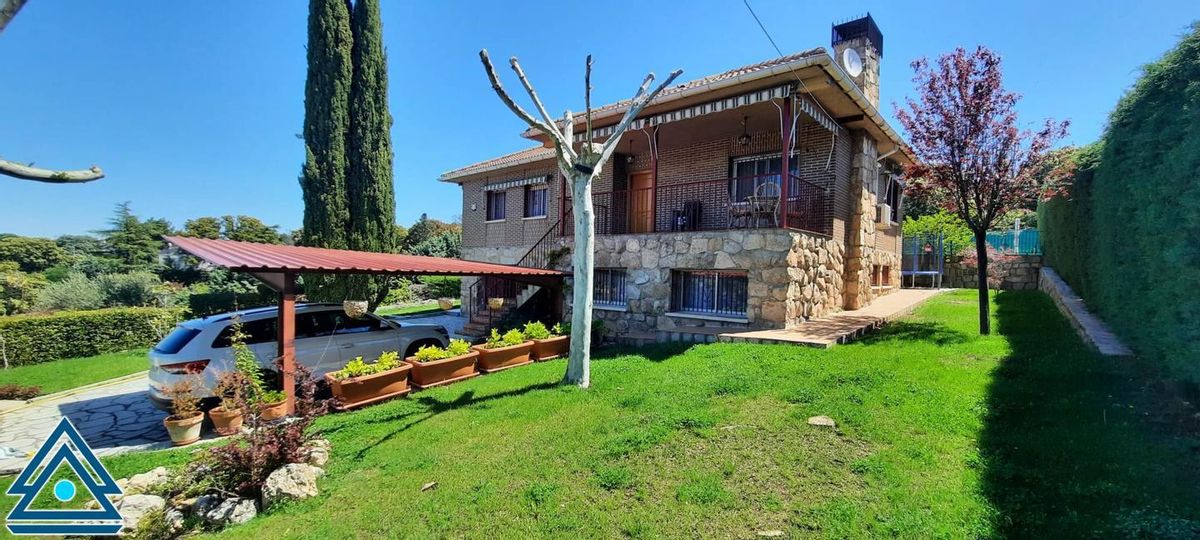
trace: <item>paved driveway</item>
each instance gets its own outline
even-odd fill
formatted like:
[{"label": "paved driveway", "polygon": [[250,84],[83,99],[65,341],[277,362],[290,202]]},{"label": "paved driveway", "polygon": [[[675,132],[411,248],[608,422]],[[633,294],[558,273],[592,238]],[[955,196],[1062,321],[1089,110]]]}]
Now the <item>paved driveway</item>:
[{"label": "paved driveway", "polygon": [[[166,414],[151,405],[147,395],[148,381],[144,375],[126,378],[59,397],[40,401],[0,413],[0,447],[10,447],[28,455],[38,448],[64,415],[68,417],[97,455],[109,455],[135,450],[167,448],[171,446],[162,421]],[[402,317],[401,323],[442,324],[454,337],[460,332],[466,319],[456,309],[444,314]],[[14,458],[0,458],[0,474],[16,472],[26,465],[28,457]]]},{"label": "paved driveway", "polygon": [[[93,450],[99,455],[109,455],[132,450],[170,447],[170,443],[162,423],[165,413],[154,408],[147,397],[148,381],[145,374],[69,395],[28,404],[20,408],[0,413],[0,447],[10,447],[27,454],[36,451],[64,415],[69,418]],[[17,471],[26,464],[28,457],[0,459],[0,474]]]}]

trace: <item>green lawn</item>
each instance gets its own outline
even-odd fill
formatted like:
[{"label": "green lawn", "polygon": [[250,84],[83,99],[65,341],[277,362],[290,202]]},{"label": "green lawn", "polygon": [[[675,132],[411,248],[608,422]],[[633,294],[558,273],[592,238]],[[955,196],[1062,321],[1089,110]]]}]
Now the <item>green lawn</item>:
[{"label": "green lawn", "polygon": [[[536,364],[421,393],[361,411],[324,417],[315,425],[333,442],[334,454],[319,497],[290,505],[223,534],[238,538],[413,537],[713,537],[745,538],[776,529],[792,537],[856,537],[953,538],[988,537],[1195,537],[1200,532],[1200,440],[1159,416],[1151,391],[1128,361],[1110,361],[1086,351],[1046,297],[1036,292],[1002,293],[995,302],[997,336],[977,337],[972,291],[938,296],[912,316],[859,343],[822,350],[788,346],[732,344],[642,348],[602,354],[594,364],[591,390],[558,386],[565,361]],[[106,459],[118,475],[148,469],[159,460],[181,461],[178,451]],[[837,430],[808,426],[807,417],[826,414],[838,422]]]},{"label": "green lawn", "polygon": [[[428,314],[432,315],[441,313],[442,311],[438,305],[437,300],[416,305],[400,307],[388,307],[377,310],[377,315],[411,315]],[[454,300],[454,307],[460,307],[460,300]]]},{"label": "green lawn", "polygon": [[119,377],[148,369],[147,350],[142,349],[81,358],[58,360],[32,365],[13,367],[6,370],[0,368],[0,385],[15,383],[27,386],[39,386],[42,390],[42,394],[47,394]]}]

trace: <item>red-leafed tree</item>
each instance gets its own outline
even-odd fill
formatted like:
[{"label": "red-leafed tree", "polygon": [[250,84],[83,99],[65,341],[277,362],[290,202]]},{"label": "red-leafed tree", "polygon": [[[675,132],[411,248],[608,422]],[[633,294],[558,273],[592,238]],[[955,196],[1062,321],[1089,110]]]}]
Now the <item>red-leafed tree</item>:
[{"label": "red-leafed tree", "polygon": [[918,97],[906,99],[906,107],[897,107],[897,117],[907,133],[920,162],[906,170],[911,189],[936,192],[949,211],[956,213],[975,234],[978,271],[980,334],[990,334],[988,290],[988,259],[986,234],[996,220],[1008,211],[1035,200],[1038,195],[1070,176],[1065,163],[1050,158],[1050,145],[1066,134],[1068,123],[1048,120],[1037,130],[1020,129],[1015,107],[1020,96],[1003,89],[1000,56],[983,46],[970,53],[961,48],[939,57],[934,64],[923,58],[912,62]]}]

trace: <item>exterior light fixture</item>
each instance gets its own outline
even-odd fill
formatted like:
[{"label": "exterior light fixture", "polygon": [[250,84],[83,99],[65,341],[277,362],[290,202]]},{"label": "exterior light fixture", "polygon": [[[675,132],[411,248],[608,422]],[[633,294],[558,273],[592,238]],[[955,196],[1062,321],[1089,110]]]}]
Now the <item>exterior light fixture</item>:
[{"label": "exterior light fixture", "polygon": [[747,126],[748,116],[744,116],[742,122],[743,132],[737,139],[739,146],[747,146],[751,143],[751,138],[748,133]]}]

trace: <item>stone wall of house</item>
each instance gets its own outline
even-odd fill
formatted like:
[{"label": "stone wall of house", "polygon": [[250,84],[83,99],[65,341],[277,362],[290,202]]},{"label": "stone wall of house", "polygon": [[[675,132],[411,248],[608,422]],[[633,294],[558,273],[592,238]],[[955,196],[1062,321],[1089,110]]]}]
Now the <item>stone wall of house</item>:
[{"label": "stone wall of house", "polygon": [[[1039,273],[1042,263],[1042,255],[1022,255],[1020,256],[1007,256],[1006,260],[988,262],[1001,277],[1000,290],[1010,290],[1038,289]],[[943,287],[954,288],[976,288],[978,277],[977,267],[967,265],[959,259],[946,262],[943,278]]]},{"label": "stone wall of house", "polygon": [[[625,268],[627,305],[623,309],[597,308],[594,315],[618,334],[644,334],[693,328],[780,328],[793,326],[808,318],[819,317],[840,309],[844,252],[843,244],[827,237],[792,231],[765,229],[747,230],[606,236],[597,238],[596,268]],[[671,314],[671,271],[684,269],[714,269],[747,272],[747,313],[744,321]]]}]

